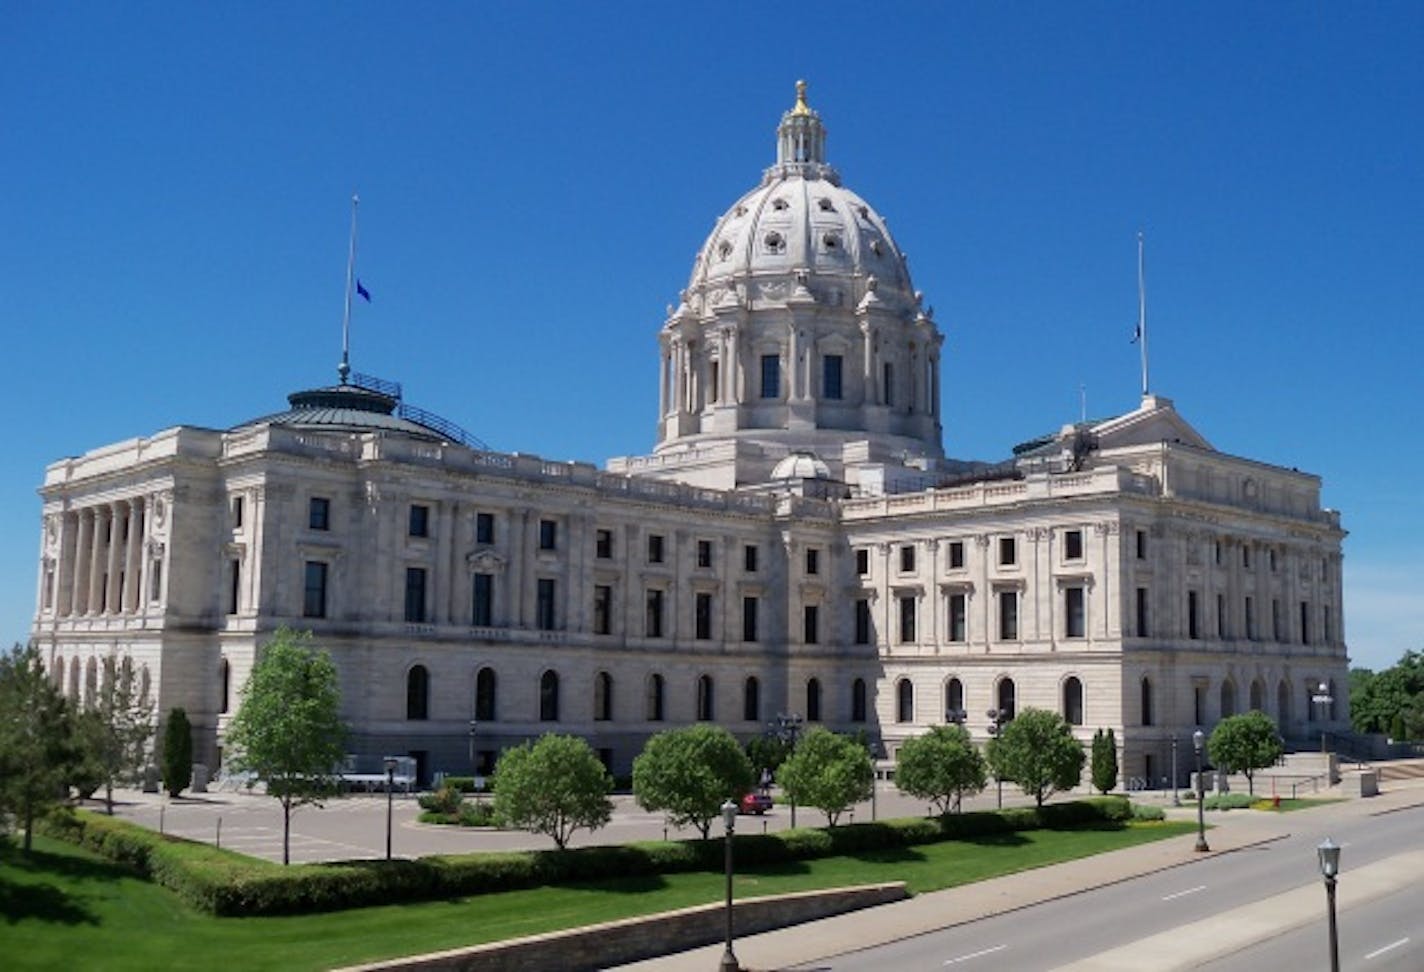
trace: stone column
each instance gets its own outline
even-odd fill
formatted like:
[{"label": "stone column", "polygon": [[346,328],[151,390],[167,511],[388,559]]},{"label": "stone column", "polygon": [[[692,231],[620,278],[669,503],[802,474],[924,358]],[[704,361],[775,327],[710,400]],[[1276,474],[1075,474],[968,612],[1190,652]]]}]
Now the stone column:
[{"label": "stone column", "polygon": [[793,324],[789,329],[787,381],[787,402],[799,400],[802,396],[800,388],[801,369],[800,354],[800,335],[797,327]]},{"label": "stone column", "polygon": [[121,611],[128,613],[136,611],[139,603],[140,580],[141,582],[143,502],[141,498],[133,498],[128,502],[129,512],[127,523],[127,538],[125,552],[124,582],[121,597]]},{"label": "stone column", "polygon": [[106,507],[96,507],[93,511],[93,526],[88,567],[86,614],[98,614],[102,608],[102,594],[104,553],[103,547],[109,523],[110,513]]},{"label": "stone column", "polygon": [[76,548],[72,576],[72,614],[81,615],[87,612],[89,592],[89,562],[92,556],[93,535],[95,526],[93,510],[81,509],[76,513],[77,525]]},{"label": "stone column", "polygon": [[55,616],[65,616],[73,612],[74,590],[74,564],[78,550],[77,539],[79,520],[77,514],[70,512],[59,515],[60,535],[58,561],[55,570],[56,582]]}]

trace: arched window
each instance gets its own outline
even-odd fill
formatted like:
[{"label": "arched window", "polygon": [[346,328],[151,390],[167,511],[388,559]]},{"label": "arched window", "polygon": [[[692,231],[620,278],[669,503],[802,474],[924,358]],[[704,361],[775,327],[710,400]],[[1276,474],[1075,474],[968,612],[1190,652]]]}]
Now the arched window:
[{"label": "arched window", "polygon": [[913,685],[909,679],[901,678],[897,683],[896,689],[897,695],[897,722],[904,723],[914,722],[914,692]]},{"label": "arched window", "polygon": [[1289,687],[1285,680],[1281,680],[1278,684],[1277,695],[1277,714],[1278,726],[1282,727],[1290,718],[1291,711]]},{"label": "arched window", "polygon": [[745,680],[744,689],[744,708],[743,717],[745,721],[760,722],[759,709],[759,680],[754,676],[750,676]]},{"label": "arched window", "polygon": [[813,677],[806,683],[806,721],[817,722],[821,721],[821,686],[819,680]]},{"label": "arched window", "polygon": [[1010,721],[1016,716],[1016,688],[1012,678],[1002,678],[998,684],[997,693],[998,708],[1003,711],[1002,723]]},{"label": "arched window", "polygon": [[1141,725],[1146,726],[1154,725],[1154,711],[1153,686],[1149,677],[1144,676],[1141,680],[1140,686],[1141,706]]},{"label": "arched window", "polygon": [[867,702],[866,683],[864,679],[858,678],[853,681],[851,689],[851,721],[859,723],[867,721]]},{"label": "arched window", "polygon": [[1220,691],[1220,714],[1223,719],[1236,714],[1236,691],[1234,683],[1229,678],[1222,683]]},{"label": "arched window", "polygon": [[227,713],[230,709],[230,663],[225,657],[220,660],[220,713]]},{"label": "arched window", "polygon": [[944,692],[945,716],[946,722],[962,722],[967,716],[964,701],[964,690],[962,682],[956,677],[952,677],[945,684]]},{"label": "arched window", "polygon": [[595,675],[594,696],[594,721],[608,721],[612,720],[613,692],[613,684],[611,676],[606,672],[600,672]]},{"label": "arched window", "polygon": [[552,670],[547,670],[542,674],[540,682],[540,721],[559,721],[559,676]]},{"label": "arched window", "polygon": [[406,715],[407,720],[426,720],[428,716],[429,688],[429,677],[427,669],[422,665],[415,665],[408,671],[407,684]]},{"label": "arched window", "polygon": [[489,667],[483,667],[477,672],[475,690],[475,719],[479,721],[491,722],[496,721],[497,715],[496,701],[497,685],[497,677],[495,671]]},{"label": "arched window", "polygon": [[1265,706],[1264,701],[1264,687],[1262,683],[1259,679],[1254,679],[1251,684],[1249,691],[1249,699],[1250,703],[1249,708],[1256,711],[1264,711]]},{"label": "arched window", "polygon": [[714,717],[714,711],[713,682],[710,676],[704,674],[697,679],[697,720],[702,721],[712,721]]},{"label": "arched window", "polygon": [[664,718],[664,680],[660,674],[654,673],[649,676],[646,684],[645,717],[648,721],[661,722]]},{"label": "arched window", "polygon": [[1082,682],[1075,676],[1070,676],[1064,681],[1062,692],[1063,717],[1069,725],[1078,726],[1082,725],[1084,720],[1084,704]]}]

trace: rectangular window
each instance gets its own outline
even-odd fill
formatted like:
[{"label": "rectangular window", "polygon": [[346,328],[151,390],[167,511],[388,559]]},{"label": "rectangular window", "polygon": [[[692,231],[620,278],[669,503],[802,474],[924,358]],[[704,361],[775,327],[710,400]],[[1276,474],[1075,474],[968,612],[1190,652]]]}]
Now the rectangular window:
[{"label": "rectangular window", "polygon": [[1223,563],[1223,542],[1217,539],[1214,544],[1214,556],[1215,564],[1219,566]]},{"label": "rectangular window", "polygon": [[841,355],[825,355],[822,360],[823,364],[823,377],[822,398],[829,400],[840,400],[843,396],[842,382],[843,370],[843,359]]},{"label": "rectangular window", "polygon": [[1268,563],[1270,572],[1277,572],[1277,551],[1271,548],[1268,552]]},{"label": "rectangular window", "polygon": [[1084,556],[1083,535],[1081,530],[1069,530],[1064,532],[1064,556],[1065,560],[1073,561],[1082,560]]},{"label": "rectangular window", "polygon": [[743,601],[743,642],[757,642],[758,628],[758,598],[754,596],[744,596]]},{"label": "rectangular window", "polygon": [[476,542],[483,544],[493,544],[495,528],[494,523],[494,514],[486,512],[479,512],[476,516]]},{"label": "rectangular window", "polygon": [[712,542],[709,540],[697,540],[697,547],[696,560],[698,568],[712,568]]},{"label": "rectangular window", "polygon": [[647,558],[649,563],[657,564],[664,562],[665,540],[664,535],[654,534],[650,534],[647,539]]},{"label": "rectangular window", "polygon": [[868,575],[870,571],[869,564],[869,549],[857,549],[855,553],[856,571],[858,575],[863,576]]},{"label": "rectangular window", "polygon": [[1065,625],[1065,638],[1083,638],[1086,634],[1085,601],[1085,590],[1081,587],[1068,587],[1064,591]]},{"label": "rectangular window", "polygon": [[1224,639],[1229,637],[1228,623],[1227,620],[1225,595],[1217,593],[1216,598],[1217,628],[1218,637]]},{"label": "rectangular window", "polygon": [[1249,570],[1251,566],[1251,551],[1249,546],[1243,544],[1242,551],[1242,567]]},{"label": "rectangular window", "polygon": [[540,551],[552,551],[557,549],[557,521],[542,518],[539,522],[539,536],[538,543]]},{"label": "rectangular window", "polygon": [[860,598],[855,601],[855,644],[862,645],[871,644],[871,620],[870,603],[868,599]]},{"label": "rectangular window", "polygon": [[307,561],[304,567],[304,595],[303,616],[310,618],[325,618],[327,609],[327,588],[328,566],[325,562]]},{"label": "rectangular window", "polygon": [[1018,592],[1013,590],[1003,590],[998,592],[999,624],[999,632],[1000,640],[1009,641],[1018,640]]},{"label": "rectangular window", "polygon": [[803,605],[803,643],[808,644],[817,644],[819,640],[818,622],[819,618],[819,609],[817,605]]},{"label": "rectangular window", "polygon": [[608,585],[594,585],[594,601],[593,624],[595,634],[606,635],[611,633],[612,597],[612,588]]},{"label": "rectangular window", "polygon": [[646,605],[645,636],[651,638],[663,638],[664,592],[660,589],[648,589],[646,593]]},{"label": "rectangular window", "polygon": [[882,370],[882,390],[883,404],[887,406],[893,406],[894,402],[893,364],[889,362],[884,362]]},{"label": "rectangular window", "polygon": [[53,568],[47,568],[45,572],[43,603],[44,610],[51,610],[54,606],[55,574]]},{"label": "rectangular window", "polygon": [[963,593],[954,593],[949,595],[948,604],[948,640],[952,642],[967,642],[967,596]]},{"label": "rectangular window", "polygon": [[475,573],[473,580],[473,601],[472,622],[473,626],[491,626],[493,622],[494,575],[487,573]]},{"label": "rectangular window", "polygon": [[429,536],[429,506],[422,504],[412,504],[409,511],[408,535],[412,537],[423,538]]},{"label": "rectangular window", "polygon": [[405,573],[405,594],[404,615],[405,621],[415,623],[424,623],[426,619],[426,569],[418,567],[409,567]]},{"label": "rectangular window", "polygon": [[950,541],[948,553],[950,569],[961,569],[965,567],[965,547],[963,541]]},{"label": "rectangular window", "polygon": [[1199,596],[1197,591],[1188,591],[1187,617],[1188,637],[1194,640],[1199,639],[1200,635],[1199,614]]},{"label": "rectangular window", "polygon": [[695,638],[699,640],[710,640],[712,636],[713,597],[711,593],[705,592],[696,593],[694,606]]},{"label": "rectangular window", "polygon": [[900,638],[901,643],[913,643],[916,639],[916,597],[912,595],[898,597]]},{"label": "rectangular window", "polygon": [[1147,532],[1142,530],[1137,530],[1135,534],[1136,554],[1136,558],[1144,561],[1147,557]]},{"label": "rectangular window", "polygon": [[596,531],[595,548],[595,556],[599,559],[612,559],[613,538],[612,531],[607,529],[599,529]]},{"label": "rectangular window", "polygon": [[780,384],[779,355],[761,355],[761,399],[778,399],[780,395]]},{"label": "rectangular window", "polygon": [[244,509],[244,498],[241,496],[235,496],[232,500],[232,516],[234,529],[243,527]]},{"label": "rectangular window", "polygon": [[914,545],[904,545],[899,548],[899,569],[901,573],[909,573],[915,571],[916,551]]},{"label": "rectangular window", "polygon": [[162,560],[156,558],[151,561],[150,574],[150,582],[149,599],[153,602],[157,602],[161,599],[162,591],[162,571],[163,565]]},{"label": "rectangular window", "polygon": [[1148,589],[1144,587],[1137,587],[1136,592],[1136,637],[1148,637],[1149,628],[1148,605]]},{"label": "rectangular window", "polygon": [[228,609],[226,614],[233,615],[239,613],[240,586],[241,580],[241,562],[237,559],[230,560]]},{"label": "rectangular window", "polygon": [[1309,619],[1309,604],[1305,601],[1301,601],[1299,605],[1300,621],[1300,644],[1310,644]]},{"label": "rectangular window", "polygon": [[1271,602],[1272,636],[1273,640],[1278,642],[1283,640],[1283,623],[1280,600],[1273,598]]},{"label": "rectangular window", "polygon": [[555,609],[556,583],[554,579],[548,578],[538,578],[536,592],[536,627],[541,630],[554,630],[556,626],[556,613]]},{"label": "rectangular window", "polygon": [[1017,550],[1016,539],[1012,537],[1004,537],[999,539],[999,565],[1004,566],[1010,566],[1017,564]]},{"label": "rectangular window", "polygon": [[746,572],[756,572],[758,568],[758,549],[756,545],[747,544],[744,548],[744,568]]},{"label": "rectangular window", "polygon": [[1248,640],[1255,640],[1257,636],[1254,614],[1254,605],[1252,596],[1246,596],[1244,599],[1245,633]]},{"label": "rectangular window", "polygon": [[1205,725],[1205,698],[1206,690],[1204,686],[1194,686],[1193,696],[1194,712],[1194,723],[1199,726]]},{"label": "rectangular window", "polygon": [[806,573],[813,576],[819,574],[819,550],[815,548],[806,549],[805,555]]},{"label": "rectangular window", "polygon": [[329,530],[330,524],[330,502],[328,498],[320,497],[310,497],[309,502],[309,526],[310,530],[325,531]]}]

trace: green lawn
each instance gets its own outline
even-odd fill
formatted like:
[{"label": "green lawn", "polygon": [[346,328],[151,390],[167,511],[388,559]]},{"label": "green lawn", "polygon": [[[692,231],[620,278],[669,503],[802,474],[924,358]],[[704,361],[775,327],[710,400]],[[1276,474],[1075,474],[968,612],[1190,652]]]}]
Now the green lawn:
[{"label": "green lawn", "polygon": [[[245,969],[313,969],[480,943],[721,900],[724,878],[717,872],[620,879],[436,902],[283,918],[214,918],[185,907],[174,895],[69,845],[37,837],[35,857],[28,861],[9,846],[0,851],[0,934],[6,968],[175,969],[237,960]],[[876,881],[905,880],[914,892],[925,892],[1191,832],[1195,825],[1184,823],[1135,824],[1118,829],[1029,832],[797,863],[737,876],[736,894],[752,896]]]}]

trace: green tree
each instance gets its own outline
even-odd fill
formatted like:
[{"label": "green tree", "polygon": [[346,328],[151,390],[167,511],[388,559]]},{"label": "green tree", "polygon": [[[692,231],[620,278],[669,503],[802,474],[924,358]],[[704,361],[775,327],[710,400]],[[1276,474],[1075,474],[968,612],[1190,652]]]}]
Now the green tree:
[{"label": "green tree", "polygon": [[1387,733],[1396,738],[1418,738],[1424,735],[1424,653],[1408,650],[1395,665],[1378,673],[1365,669],[1353,669],[1350,673],[1350,704],[1352,726],[1363,733]]},{"label": "green tree", "polygon": [[579,829],[596,830],[611,820],[612,804],[608,797],[613,783],[606,769],[583,738],[547,733],[536,741],[528,741],[503,753],[497,765],[494,781],[494,806],[496,816],[507,825],[552,837],[559,849],[565,848],[573,832]]},{"label": "green tree", "polygon": [[1073,737],[1070,727],[1058,713],[1026,707],[1018,716],[1004,726],[997,737],[989,742],[988,761],[999,779],[1014,782],[1040,806],[1055,792],[1071,789],[1080,782],[1085,756],[1083,745]]},{"label": "green tree", "polygon": [[346,728],[339,716],[340,699],[336,669],[327,653],[311,647],[311,632],[298,632],[283,626],[262,649],[242,693],[240,707],[229,728],[227,741],[235,753],[232,763],[237,770],[251,772],[281,804],[283,811],[283,864],[289,863],[290,821],[292,812],[299,806],[317,803],[337,790],[336,768],[344,755]]},{"label": "green tree", "polygon": [[1113,729],[1109,728],[1105,731],[1100,728],[1095,732],[1091,747],[1090,772],[1093,786],[1105,795],[1116,787],[1118,780],[1119,768],[1116,743]]},{"label": "green tree", "polygon": [[789,798],[800,804],[817,807],[825,813],[829,825],[835,826],[841,814],[856,802],[867,799],[871,796],[874,772],[868,750],[857,742],[818,726],[806,732],[781,767],[779,781]]},{"label": "green tree", "polygon": [[648,811],[664,811],[675,826],[694,825],[707,840],[712,822],[719,817],[721,804],[728,799],[737,799],[753,786],[752,764],[732,734],[718,725],[701,724],[659,733],[650,738],[633,765],[633,790],[639,804]]},{"label": "green tree", "polygon": [[78,735],[87,772],[97,775],[105,792],[106,812],[113,815],[113,790],[116,784],[139,782],[149,758],[149,745],[154,733],[154,702],[127,657],[120,664],[110,655],[103,660],[101,678],[95,696],[78,722]]},{"label": "green tree", "polygon": [[59,803],[76,757],[69,707],[45,672],[38,648],[33,645],[22,648],[18,645],[9,653],[0,657],[0,818],[11,819],[24,831],[23,848],[26,854],[31,851],[33,822]]},{"label": "green tree", "polygon": [[771,733],[751,738],[746,745],[746,753],[755,773],[759,774],[763,769],[776,773],[791,751],[790,742]]},{"label": "green tree", "polygon": [[928,733],[908,739],[899,749],[895,780],[899,789],[915,797],[929,801],[940,816],[960,807],[963,795],[980,792],[987,785],[987,769],[982,755],[972,743],[968,731],[959,725],[934,726]]},{"label": "green tree", "polygon": [[170,797],[175,798],[189,785],[192,772],[192,758],[193,754],[191,726],[183,708],[175,707],[169,713],[165,723],[161,764],[162,777],[165,788]]},{"label": "green tree", "polygon": [[1246,713],[1225,718],[1213,730],[1208,740],[1208,754],[1215,765],[1246,774],[1249,793],[1253,794],[1253,775],[1256,770],[1273,765],[1282,755],[1282,747],[1275,723],[1267,716],[1256,709]]}]

